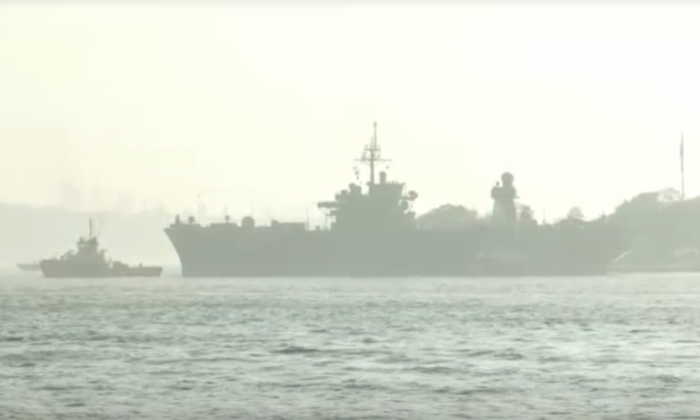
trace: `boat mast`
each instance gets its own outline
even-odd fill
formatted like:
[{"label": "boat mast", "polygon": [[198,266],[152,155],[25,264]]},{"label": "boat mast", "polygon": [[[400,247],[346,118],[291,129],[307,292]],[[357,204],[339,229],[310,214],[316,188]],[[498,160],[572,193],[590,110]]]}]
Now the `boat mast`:
[{"label": "boat mast", "polygon": [[362,156],[358,161],[368,164],[370,171],[370,180],[369,185],[375,185],[375,178],[376,164],[379,162],[386,162],[387,160],[381,158],[381,149],[378,143],[377,136],[377,122],[373,122],[373,135],[369,144],[365,146]]},{"label": "boat mast", "polygon": [[680,153],[680,163],[681,185],[681,201],[685,201],[685,182],[684,159],[684,141],[683,132],[681,132]]}]

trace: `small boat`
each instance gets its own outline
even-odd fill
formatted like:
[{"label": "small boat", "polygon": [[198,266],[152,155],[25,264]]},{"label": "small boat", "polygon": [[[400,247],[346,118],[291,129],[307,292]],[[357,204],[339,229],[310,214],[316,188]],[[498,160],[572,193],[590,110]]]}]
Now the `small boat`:
[{"label": "small boat", "polygon": [[88,238],[80,237],[77,243],[77,252],[71,251],[58,258],[45,259],[39,262],[39,267],[45,278],[97,278],[120,277],[159,277],[163,271],[161,266],[131,266],[118,261],[112,261],[106,258],[104,250],[100,249],[97,238],[93,234],[92,221],[90,221]]},{"label": "small boat", "polygon": [[17,263],[16,266],[21,270],[27,272],[37,272],[41,271],[40,266],[40,262],[30,262],[28,263]]}]

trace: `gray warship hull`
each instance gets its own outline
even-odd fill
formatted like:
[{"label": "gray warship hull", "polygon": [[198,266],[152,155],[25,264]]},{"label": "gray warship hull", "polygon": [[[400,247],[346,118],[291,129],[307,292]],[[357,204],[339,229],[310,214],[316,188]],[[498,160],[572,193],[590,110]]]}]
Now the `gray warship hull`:
[{"label": "gray warship hull", "polygon": [[256,228],[251,230],[235,227],[189,225],[183,224],[169,226],[165,231],[179,257],[183,276],[188,277],[417,277],[552,276],[593,276],[607,273],[609,263],[619,254],[619,250],[608,239],[595,234],[579,236],[579,241],[563,241],[545,233],[525,235],[506,240],[460,231],[413,231],[382,235],[369,235],[322,231],[285,232],[271,228]]},{"label": "gray warship hull", "polygon": [[501,180],[490,192],[495,205],[492,216],[479,222],[450,219],[428,228],[421,227],[411,209],[419,194],[405,188],[404,183],[389,180],[385,171],[376,174],[376,165],[384,161],[377,139],[377,126],[375,122],[372,139],[364,149],[360,162],[369,166],[369,179],[365,186],[355,183],[336,193],[333,200],[317,203],[318,209],[325,212],[331,224],[328,229],[309,230],[303,223],[280,223],[273,221],[269,226],[256,226],[252,216],[242,218],[240,225],[230,222],[201,225],[191,216],[185,224],[178,217],[165,231],[178,255],[184,277],[393,277],[546,276],[597,275],[606,273],[608,264],[622,252],[618,247],[622,236],[600,223],[587,223],[577,219],[551,225],[539,225],[530,214],[518,216],[515,201],[517,197],[513,174],[502,173]]}]

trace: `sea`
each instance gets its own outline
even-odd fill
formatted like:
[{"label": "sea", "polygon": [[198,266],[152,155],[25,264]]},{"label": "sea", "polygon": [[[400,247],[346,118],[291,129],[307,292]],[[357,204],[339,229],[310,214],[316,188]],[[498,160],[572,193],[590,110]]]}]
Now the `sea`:
[{"label": "sea", "polygon": [[0,419],[194,419],[419,419],[664,419],[700,419],[700,274],[607,276],[594,278],[378,279],[187,279],[174,276],[146,279],[50,280],[31,274],[0,275]]}]

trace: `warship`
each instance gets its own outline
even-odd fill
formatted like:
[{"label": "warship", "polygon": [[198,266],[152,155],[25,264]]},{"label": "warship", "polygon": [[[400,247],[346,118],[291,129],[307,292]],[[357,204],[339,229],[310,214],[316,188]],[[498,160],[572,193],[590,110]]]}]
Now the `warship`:
[{"label": "warship", "polygon": [[80,237],[77,243],[77,250],[68,252],[59,258],[44,259],[38,264],[42,273],[46,278],[96,278],[119,277],[158,277],[162,272],[162,267],[156,266],[131,266],[118,261],[113,261],[107,258],[104,250],[100,248],[99,243],[93,232],[93,223],[89,221],[89,237]]},{"label": "warship", "polygon": [[600,275],[606,273],[608,264],[625,250],[621,235],[603,224],[580,221],[554,224],[525,223],[519,220],[516,204],[517,195],[512,174],[506,172],[492,189],[493,213],[488,223],[477,223],[465,228],[435,229],[420,228],[412,206],[419,195],[414,191],[408,191],[403,183],[389,180],[385,171],[377,172],[378,165],[384,161],[377,139],[377,126],[374,122],[374,133],[359,161],[369,166],[369,178],[365,188],[356,182],[337,193],[334,200],[317,204],[331,222],[329,227],[312,229],[302,222],[273,222],[264,226],[257,225],[253,217],[247,215],[236,224],[226,215],[221,223],[201,224],[191,216],[184,222],[179,216],[164,230],[178,256],[184,277],[396,277],[539,276]]}]

